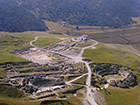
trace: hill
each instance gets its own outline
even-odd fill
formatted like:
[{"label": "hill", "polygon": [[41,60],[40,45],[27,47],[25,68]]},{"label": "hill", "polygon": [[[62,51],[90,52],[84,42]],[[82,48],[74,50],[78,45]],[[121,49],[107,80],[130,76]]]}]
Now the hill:
[{"label": "hill", "polygon": [[118,28],[119,27],[125,26],[134,22],[135,21],[132,21],[131,17],[138,14],[137,12],[138,8],[138,0],[95,0],[50,0],[17,0],[21,7],[25,8],[38,17],[42,19],[43,19],[55,22],[58,21],[65,21],[71,24],[82,25],[87,25],[106,26]]},{"label": "hill", "polygon": [[47,28],[44,23],[44,22],[39,19],[38,19],[32,14],[23,8],[18,6],[17,2],[14,0],[10,1],[12,0],[0,0],[0,15],[1,13],[0,18],[0,31],[12,32],[16,32],[31,31],[45,31]]},{"label": "hill", "polygon": [[130,18],[133,16],[139,16],[139,7],[140,5],[139,0],[87,0],[11,0],[0,0],[0,27],[0,31],[18,32],[27,31],[33,31],[31,30],[38,31],[45,31],[47,28],[42,20],[46,20],[50,21],[57,22],[65,21],[70,24],[75,25],[105,26],[116,28],[118,28],[126,26],[135,22]]}]

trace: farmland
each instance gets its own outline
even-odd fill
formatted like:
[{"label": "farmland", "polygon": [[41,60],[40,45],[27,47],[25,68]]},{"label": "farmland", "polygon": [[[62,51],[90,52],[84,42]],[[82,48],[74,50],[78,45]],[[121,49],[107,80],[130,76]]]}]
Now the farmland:
[{"label": "farmland", "polygon": [[[108,29],[104,29],[104,31],[100,32],[93,31],[95,32],[91,33],[89,33],[87,32],[88,36],[89,34],[89,38],[91,38],[97,40],[97,41],[110,44],[110,43],[113,44],[117,44],[130,45],[137,49],[138,50],[140,50],[140,27],[138,24],[137,26],[129,27],[122,29],[114,29],[110,30]],[[86,29],[85,32],[86,33]]]},{"label": "farmland", "polygon": [[57,32],[61,32],[65,33],[69,35],[77,36],[81,35],[86,34],[90,37],[88,38],[94,39],[100,42],[110,44],[118,44],[129,45],[133,47],[138,50],[140,50],[140,28],[139,21],[140,19],[138,18],[134,18],[132,19],[138,22],[137,24],[133,24],[129,26],[123,28],[117,29],[107,27],[93,26],[78,26],[79,28],[79,30],[76,29],[77,26],[73,25],[68,25],[67,23],[65,27],[61,27],[60,23],[47,22],[45,23],[49,26],[47,27],[51,27],[51,29],[53,29]]}]

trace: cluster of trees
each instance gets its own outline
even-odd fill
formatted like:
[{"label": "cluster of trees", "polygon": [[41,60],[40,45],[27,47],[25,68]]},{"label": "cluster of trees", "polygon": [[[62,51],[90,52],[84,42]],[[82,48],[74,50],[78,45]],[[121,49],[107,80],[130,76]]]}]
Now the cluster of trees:
[{"label": "cluster of trees", "polygon": [[34,16],[33,14],[23,8],[19,6],[18,5],[14,0],[0,0],[0,31],[12,32],[16,32],[31,31],[45,31],[47,28],[43,21],[42,21]]},{"label": "cluster of trees", "polygon": [[44,20],[42,19],[56,22],[57,21],[65,21],[71,24],[80,25],[88,25],[105,26],[114,27],[116,28],[124,26],[130,24],[134,22],[131,18],[133,16],[138,16],[140,8],[140,0],[0,0],[0,30],[9,31],[16,31],[37,30],[46,30],[45,24],[41,21]]},{"label": "cluster of trees", "polygon": [[105,26],[114,27],[116,28],[124,26],[130,24],[134,22],[131,18],[132,16],[136,16],[138,14],[137,10],[140,5],[138,5],[139,0],[17,0],[20,2],[22,7],[25,7],[30,11],[36,15],[36,17],[43,19],[45,19],[56,22],[61,20],[69,22],[70,24],[83,25],[90,25]]}]

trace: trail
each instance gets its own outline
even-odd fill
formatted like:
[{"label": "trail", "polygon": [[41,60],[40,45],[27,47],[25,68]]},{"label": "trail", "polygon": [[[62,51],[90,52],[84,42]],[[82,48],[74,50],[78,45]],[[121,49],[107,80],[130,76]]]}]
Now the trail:
[{"label": "trail", "polygon": [[94,93],[90,90],[92,90],[91,87],[91,79],[92,73],[89,65],[86,61],[85,63],[88,70],[88,75],[87,79],[86,84],[87,91],[86,98],[91,105],[97,105],[97,102],[96,104],[94,97]]},{"label": "trail", "polygon": [[87,73],[85,74],[84,74],[70,81],[66,82],[67,85],[71,85],[71,83],[89,74]]},{"label": "trail", "polygon": [[[34,40],[30,41],[30,45],[33,47],[38,47],[33,44],[33,43],[37,41],[38,39],[43,37],[46,38],[54,38],[54,37],[46,36],[36,36]],[[56,38],[60,39],[60,37],[55,37]]]},{"label": "trail", "polygon": [[30,41],[30,45],[33,47],[36,47],[33,43],[37,41],[39,39],[37,38],[45,37],[49,37],[47,36],[36,36],[34,40]]},{"label": "trail", "polygon": [[[89,65],[90,64],[85,61],[84,62],[82,58],[84,58],[82,56],[85,50],[91,48],[96,49],[96,47],[93,47],[99,43],[96,41],[95,42],[93,45],[86,47],[82,48],[81,52],[77,55],[79,56],[73,57],[75,56],[65,55],[66,56],[70,58],[76,62],[74,63],[78,63],[81,62],[85,64],[88,70],[88,75],[86,83],[87,93],[86,94],[86,98],[91,105],[97,105],[97,102],[96,104],[94,97],[94,93],[90,90],[92,90],[91,85],[91,78],[92,74],[91,69]],[[76,80],[81,78],[82,77],[86,75],[87,74],[80,76],[66,83],[70,84],[72,82],[76,81]]]}]

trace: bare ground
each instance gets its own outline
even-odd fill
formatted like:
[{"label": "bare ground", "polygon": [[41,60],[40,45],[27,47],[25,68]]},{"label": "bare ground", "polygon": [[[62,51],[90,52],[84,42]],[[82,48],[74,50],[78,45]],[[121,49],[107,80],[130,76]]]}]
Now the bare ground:
[{"label": "bare ground", "polygon": [[98,105],[107,105],[104,95],[100,92],[96,91],[94,93],[95,98],[94,96],[96,102],[97,102]]}]

